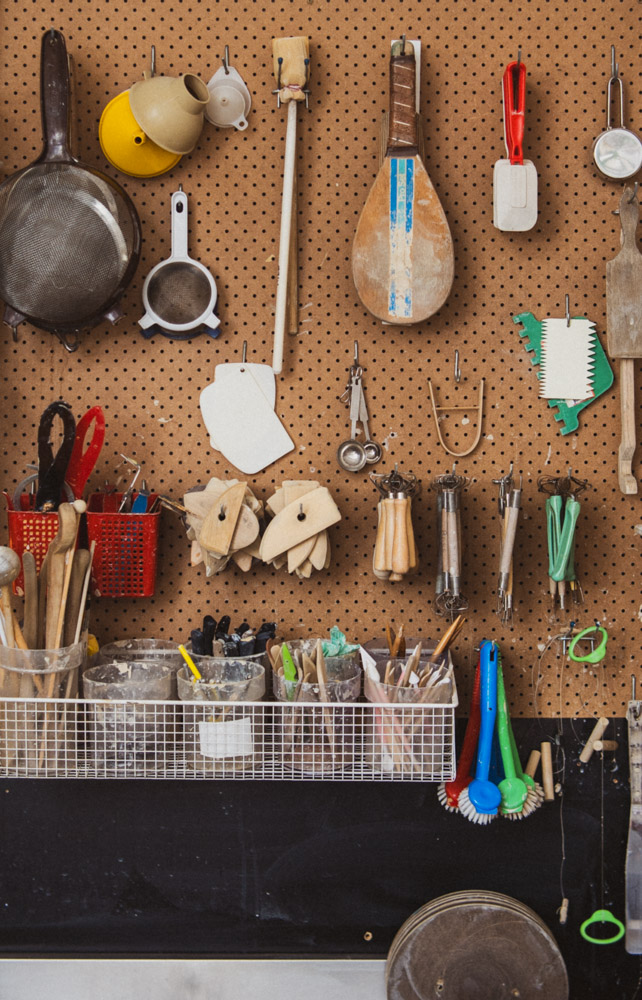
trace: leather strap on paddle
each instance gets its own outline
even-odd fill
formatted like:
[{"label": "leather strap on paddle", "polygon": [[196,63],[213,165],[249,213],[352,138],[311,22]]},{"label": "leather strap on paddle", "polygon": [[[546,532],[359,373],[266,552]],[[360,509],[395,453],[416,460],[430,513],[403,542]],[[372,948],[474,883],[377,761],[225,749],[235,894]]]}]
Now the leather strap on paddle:
[{"label": "leather strap on paddle", "polygon": [[389,132],[387,150],[387,156],[407,155],[412,157],[418,153],[418,141],[415,90],[416,72],[414,51],[411,43],[405,41],[405,44],[397,43],[393,46],[390,64],[390,99]]}]

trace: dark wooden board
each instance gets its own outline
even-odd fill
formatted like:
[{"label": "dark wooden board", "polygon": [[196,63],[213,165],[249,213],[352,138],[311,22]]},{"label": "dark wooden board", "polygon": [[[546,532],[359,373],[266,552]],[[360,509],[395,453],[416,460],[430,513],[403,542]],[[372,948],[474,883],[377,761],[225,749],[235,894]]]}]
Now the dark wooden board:
[{"label": "dark wooden board", "polygon": [[[423,904],[445,893],[466,889],[492,890],[510,895],[533,909],[555,934],[570,973],[571,1000],[630,1000],[638,977],[639,960],[626,954],[622,945],[600,948],[582,941],[578,925],[599,906],[601,768],[597,758],[580,770],[574,762],[594,720],[567,722],[554,761],[566,774],[563,814],[566,849],[563,884],[570,903],[568,924],[559,925],[561,844],[559,800],[520,822],[498,821],[484,829],[446,812],[437,802],[436,785],[325,783],[2,781],[0,946],[2,954],[217,955],[308,955],[384,957],[402,923]],[[624,910],[624,867],[629,804],[625,722],[617,719],[608,732],[621,743],[614,763],[605,766],[605,904],[622,918]],[[514,720],[518,742],[525,752],[555,730],[551,721]]]}]

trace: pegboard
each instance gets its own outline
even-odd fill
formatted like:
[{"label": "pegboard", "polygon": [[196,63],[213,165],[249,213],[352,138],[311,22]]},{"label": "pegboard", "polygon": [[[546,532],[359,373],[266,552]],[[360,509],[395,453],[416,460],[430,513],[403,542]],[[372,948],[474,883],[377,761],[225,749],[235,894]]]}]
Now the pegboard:
[{"label": "pegboard", "polygon": [[[343,516],[332,532],[333,566],[306,582],[258,564],[246,575],[231,566],[213,579],[189,565],[189,546],[178,518],[163,512],[156,596],[148,600],[94,600],[91,625],[101,642],[140,635],[184,640],[207,612],[241,621],[279,620],[286,636],[315,634],[337,623],[354,640],[381,635],[386,621],[404,622],[408,635],[436,636],[446,625],[432,609],[437,551],[432,479],[452,466],[437,441],[426,381],[431,376],[441,405],[474,401],[481,376],[487,381],[482,443],[457,469],[471,480],[463,502],[464,590],[470,602],[467,624],[454,648],[462,706],[466,711],[478,640],[492,635],[502,644],[508,696],[515,715],[623,714],[640,643],[638,499],[620,495],[616,472],[620,405],[613,389],[582,414],[579,431],[563,438],[544,400],[511,317],[521,311],[561,316],[569,293],[572,314],[591,317],[605,343],[604,265],[619,250],[618,185],[603,181],[592,166],[591,144],[605,126],[605,91],[614,43],[625,83],[627,121],[634,130],[642,124],[640,3],[466,3],[408,0],[397,12],[382,4],[149,2],[133,7],[117,0],[76,3],[3,4],[2,151],[4,176],[30,163],[40,151],[39,63],[41,34],[52,25],[63,31],[73,63],[75,154],[117,179],[133,198],[141,218],[144,246],[138,272],[123,301],[125,319],[115,327],[105,324],[84,335],[78,352],[69,356],[53,336],[22,325],[17,346],[6,329],[2,339],[2,485],[12,490],[36,455],[36,430],[43,407],[58,397],[70,402],[77,417],[97,402],[105,410],[108,436],[90,489],[117,478],[121,452],[140,459],[149,488],[178,498],[193,485],[238,473],[210,448],[197,401],[219,362],[239,360],[246,340],[249,360],[270,363],[277,266],[285,118],[273,95],[271,40],[277,35],[308,34],[312,58],[310,110],[299,110],[298,150],[299,334],[287,338],[284,374],[278,380],[277,411],[296,443],[295,451],[247,482],[262,500],[285,478],[317,478],[332,491]],[[350,252],[358,217],[378,168],[380,120],[388,105],[388,44],[403,33],[422,40],[421,106],[427,168],[448,217],[457,255],[453,291],[442,311],[417,328],[382,327],[360,304],[351,279]],[[144,181],[119,174],[105,162],[98,143],[98,120],[106,102],[141,78],[155,44],[159,74],[195,72],[206,81],[219,66],[225,45],[253,95],[247,132],[205,126],[199,145],[170,174]],[[382,583],[371,573],[378,496],[366,473],[344,474],[335,461],[336,446],[347,437],[348,413],[339,399],[358,339],[373,436],[385,445],[380,470],[414,471],[424,486],[413,510],[421,565],[417,575],[398,584]],[[145,275],[170,252],[170,195],[181,183],[190,198],[190,252],[212,270],[218,285],[222,336],[185,343],[143,339],[138,327]],[[573,616],[581,625],[603,620],[611,634],[605,665],[588,671],[566,664],[552,637],[568,627],[569,616],[550,616],[543,496],[535,488],[540,473],[564,474],[568,468],[590,481],[578,526],[576,562],[586,602]],[[519,49],[528,68],[525,154],[536,163],[539,177],[539,221],[525,234],[500,233],[492,224],[492,169],[504,154],[500,77]],[[514,622],[504,626],[494,614],[499,532],[494,479],[508,471],[510,461],[524,478],[523,518],[517,535]],[[454,448],[462,448],[474,425],[472,414],[445,429]],[[463,381],[454,383],[454,350],[459,349]],[[641,448],[633,471],[642,479]]]}]

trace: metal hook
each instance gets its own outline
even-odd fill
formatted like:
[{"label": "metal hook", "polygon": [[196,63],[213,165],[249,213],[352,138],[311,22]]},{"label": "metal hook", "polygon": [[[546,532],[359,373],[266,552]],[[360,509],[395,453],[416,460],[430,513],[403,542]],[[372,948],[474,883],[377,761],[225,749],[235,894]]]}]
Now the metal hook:
[{"label": "metal hook", "polygon": [[242,352],[242,363],[244,364],[246,363],[247,353],[247,341],[243,341]]},{"label": "metal hook", "polygon": [[156,52],[155,45],[151,45],[151,77],[155,77],[156,67]]},{"label": "metal hook", "polygon": [[615,47],[613,44],[611,47],[611,80],[617,78],[619,74],[619,65],[615,59]]},{"label": "metal hook", "polygon": [[224,52],[224,56],[222,62],[224,69],[226,75],[229,75],[229,46],[225,44]]},{"label": "metal hook", "polygon": [[406,54],[405,53],[406,35],[404,33],[401,38],[401,45],[402,47],[401,52],[402,56]]},{"label": "metal hook", "polygon": [[570,327],[570,298],[567,293],[565,296],[565,313],[566,323],[567,327]]},{"label": "metal hook", "polygon": [[355,367],[358,367],[359,365],[358,347],[358,343],[355,339],[354,344],[354,363]]},{"label": "metal hook", "polygon": [[306,515],[303,510],[303,505],[301,501],[299,504],[299,514],[297,515],[297,519],[298,521],[302,521],[306,519]]},{"label": "metal hook", "polygon": [[455,350],[455,357],[454,378],[456,383],[459,383],[461,380],[461,371],[459,361],[459,350]]},{"label": "metal hook", "polygon": [[309,88],[310,72],[310,57],[304,59],[305,71],[305,78],[304,91],[305,103],[306,109],[309,109],[309,98],[310,92]]},{"label": "metal hook", "polygon": [[636,199],[639,187],[639,182],[635,181],[633,190],[630,198],[629,199],[628,204],[632,204]]},{"label": "metal hook", "polygon": [[521,47],[518,47],[517,66],[518,70],[521,64]]}]

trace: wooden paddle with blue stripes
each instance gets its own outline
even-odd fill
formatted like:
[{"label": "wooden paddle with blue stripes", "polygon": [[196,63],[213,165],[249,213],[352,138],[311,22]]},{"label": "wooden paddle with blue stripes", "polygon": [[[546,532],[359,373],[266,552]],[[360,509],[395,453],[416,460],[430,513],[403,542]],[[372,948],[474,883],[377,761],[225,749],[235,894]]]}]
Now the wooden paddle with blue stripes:
[{"label": "wooden paddle with blue stripes", "polygon": [[386,155],[362,212],[354,239],[352,259],[354,281],[359,297],[368,310],[383,321],[393,325],[410,325],[420,323],[438,311],[449,295],[454,275],[453,243],[445,214],[419,153],[417,116],[415,109],[415,55],[411,42],[395,42],[392,48],[390,71],[390,108],[388,141]]}]

